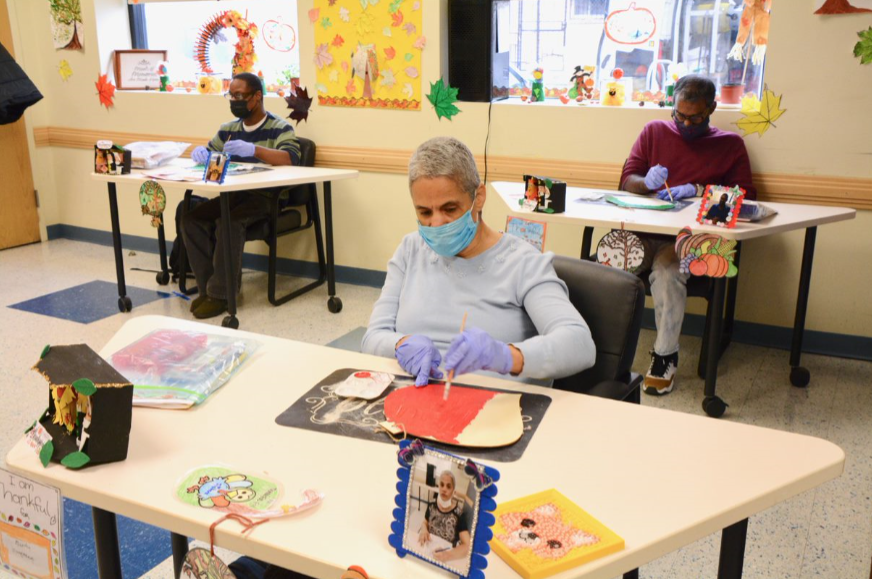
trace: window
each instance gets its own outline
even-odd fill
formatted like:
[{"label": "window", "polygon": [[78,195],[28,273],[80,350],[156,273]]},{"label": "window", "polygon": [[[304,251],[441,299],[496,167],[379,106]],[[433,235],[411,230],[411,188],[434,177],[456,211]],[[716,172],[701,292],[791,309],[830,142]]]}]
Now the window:
[{"label": "window", "polygon": [[[199,0],[148,2],[134,7],[138,11],[131,10],[131,33],[137,48],[164,49],[168,51],[168,70],[171,83],[179,87],[193,88],[203,73],[196,55],[197,46],[201,38],[207,38],[209,64],[214,72],[212,75],[226,80],[233,76],[233,61],[236,54],[237,34],[233,27],[217,26],[213,35],[203,31],[205,27],[215,16],[227,11],[236,11],[246,20],[259,28],[253,43],[254,53],[257,58],[251,71],[256,74],[261,72],[268,89],[275,91],[287,88],[299,78],[299,51],[296,1],[288,0]],[[136,41],[137,33],[144,38],[145,45]]]},{"label": "window", "polygon": [[622,69],[627,103],[633,100],[660,101],[667,85],[673,83],[674,75],[697,73],[710,77],[718,87],[728,83],[744,85],[745,92],[760,95],[764,66],[750,63],[750,50],[744,63],[726,58],[736,39],[743,7],[743,0],[512,0],[510,6],[510,64],[513,81],[510,95],[529,94],[533,70],[538,66],[543,68],[546,97],[558,97],[570,88],[576,67],[595,66],[596,89],[611,81],[611,72],[616,68]]}]

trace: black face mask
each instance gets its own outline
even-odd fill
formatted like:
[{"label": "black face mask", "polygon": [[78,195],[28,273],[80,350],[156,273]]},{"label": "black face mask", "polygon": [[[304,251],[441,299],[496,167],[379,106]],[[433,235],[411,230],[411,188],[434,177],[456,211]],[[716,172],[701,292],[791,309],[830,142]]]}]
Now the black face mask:
[{"label": "black face mask", "polygon": [[230,101],[230,109],[232,114],[236,117],[240,119],[244,119],[250,116],[253,111],[249,109],[248,110],[247,101],[242,100],[238,101]]}]

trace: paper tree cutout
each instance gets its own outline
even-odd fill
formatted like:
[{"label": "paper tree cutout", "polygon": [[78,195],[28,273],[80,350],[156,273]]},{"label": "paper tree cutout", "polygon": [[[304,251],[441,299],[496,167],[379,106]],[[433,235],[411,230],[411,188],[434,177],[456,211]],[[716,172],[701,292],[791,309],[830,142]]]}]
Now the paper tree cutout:
[{"label": "paper tree cutout", "polygon": [[309,111],[313,98],[308,96],[307,88],[301,87],[296,89],[296,92],[292,92],[289,96],[285,97],[288,106],[292,111],[288,118],[296,121],[296,125],[301,120],[307,121]]},{"label": "paper tree cutout", "polygon": [[743,130],[743,138],[755,132],[761,137],[774,123],[786,110],[780,108],[782,95],[777,96],[766,86],[765,88],[759,109],[755,111],[746,111],[743,104],[743,113],[747,116],[735,123],[739,128]]},{"label": "paper tree cutout", "polygon": [[819,9],[814,12],[815,14],[822,15],[857,13],[872,12],[872,10],[865,8],[859,8],[850,4],[849,0],[826,0]]},{"label": "paper tree cutout", "polygon": [[604,236],[598,245],[596,253],[598,263],[633,273],[639,270],[643,266],[645,255],[645,249],[639,237],[627,230],[615,230]]},{"label": "paper tree cutout", "polygon": [[71,66],[67,60],[61,60],[59,64],[58,71],[63,81],[67,81],[73,73]]},{"label": "paper tree cutout", "polygon": [[715,278],[726,277],[734,277],[738,271],[734,262],[736,241],[725,239],[717,235],[706,233],[693,235],[690,228],[685,227],[679,233],[676,240],[675,249],[680,261],[679,268],[682,273],[689,273],[695,276],[706,276]]},{"label": "paper tree cutout", "polygon": [[107,75],[103,73],[95,84],[97,89],[101,105],[105,106],[107,109],[114,106],[114,93],[116,89],[115,85],[107,79]]},{"label": "paper tree cutout", "polygon": [[865,31],[857,32],[858,36],[861,40],[854,46],[854,56],[860,59],[860,64],[868,64],[872,63],[872,27],[871,27]]},{"label": "paper tree cutout", "polygon": [[445,117],[451,120],[453,116],[461,112],[454,104],[457,100],[458,89],[449,86],[440,78],[437,82],[431,83],[431,92],[426,96],[434,107],[437,114],[437,118]]}]

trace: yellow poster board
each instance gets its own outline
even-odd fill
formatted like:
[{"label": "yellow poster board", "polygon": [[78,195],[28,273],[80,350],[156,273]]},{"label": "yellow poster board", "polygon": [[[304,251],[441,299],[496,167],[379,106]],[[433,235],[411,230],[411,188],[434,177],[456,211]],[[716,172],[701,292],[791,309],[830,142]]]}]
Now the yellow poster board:
[{"label": "yellow poster board", "polygon": [[422,52],[426,45],[426,39],[422,34],[422,17],[424,0],[314,0],[314,5],[308,14],[309,24],[314,27],[315,48],[313,57],[316,68],[316,87],[319,105],[412,110],[420,110],[422,98],[421,76]]}]

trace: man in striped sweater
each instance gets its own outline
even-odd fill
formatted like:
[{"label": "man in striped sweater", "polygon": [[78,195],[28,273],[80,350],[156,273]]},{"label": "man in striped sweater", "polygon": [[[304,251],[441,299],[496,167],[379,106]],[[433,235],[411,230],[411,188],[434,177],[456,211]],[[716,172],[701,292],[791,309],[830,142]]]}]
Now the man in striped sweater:
[{"label": "man in striped sweater", "polygon": [[[232,162],[265,163],[272,165],[298,165],[300,160],[300,145],[290,124],[265,110],[263,100],[263,89],[260,79],[252,73],[241,73],[234,76],[226,96],[230,103],[230,109],[236,120],[224,123],[206,147],[196,147],[191,157],[197,163],[206,163],[211,151],[228,153]],[[220,199],[215,198],[199,205],[185,215],[182,232],[189,261],[197,282],[200,294],[190,305],[195,318],[202,319],[218,316],[227,310],[226,292],[227,266],[224,262],[224,238],[219,226],[220,216]],[[235,267],[230,278],[241,284],[241,262],[247,227],[270,215],[270,196],[278,192],[269,190],[231,192],[230,197],[230,215],[231,233],[229,241]]]}]

